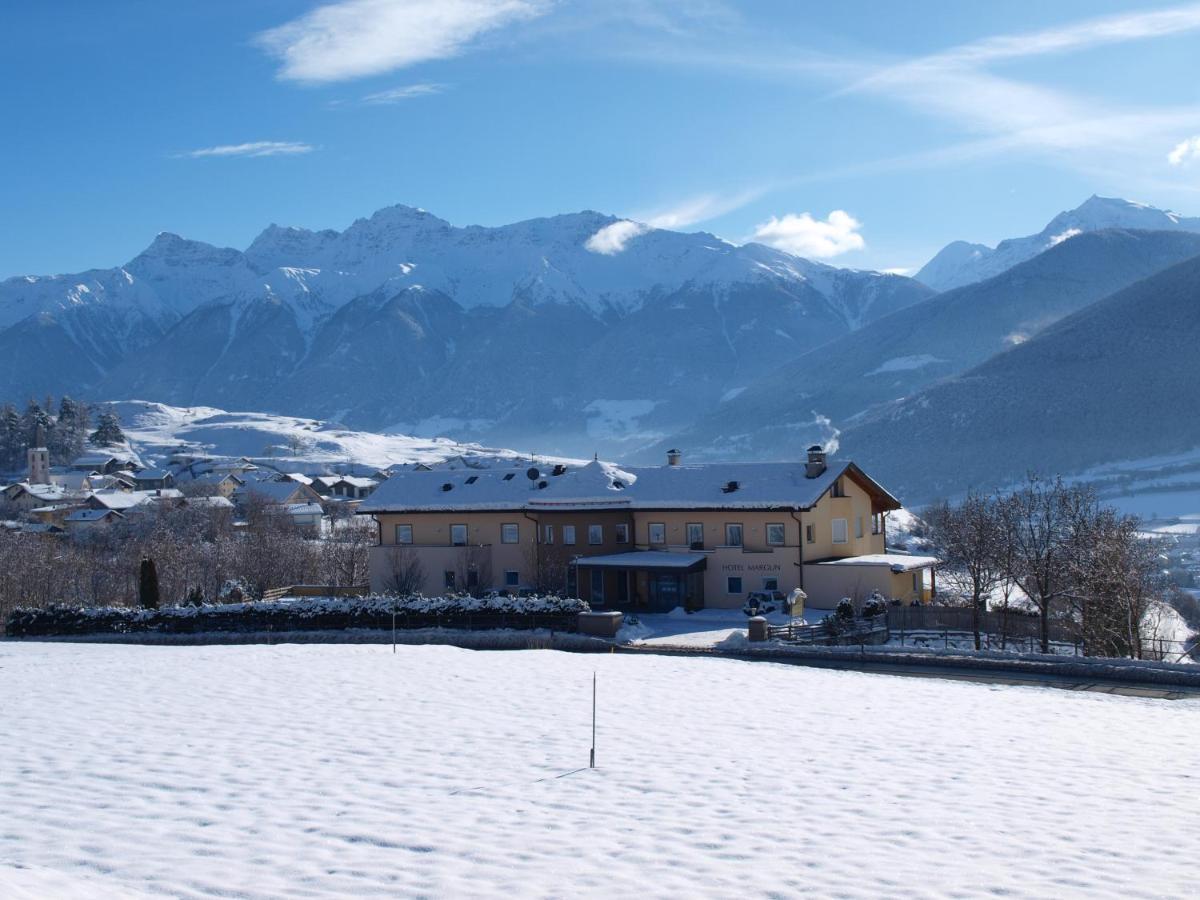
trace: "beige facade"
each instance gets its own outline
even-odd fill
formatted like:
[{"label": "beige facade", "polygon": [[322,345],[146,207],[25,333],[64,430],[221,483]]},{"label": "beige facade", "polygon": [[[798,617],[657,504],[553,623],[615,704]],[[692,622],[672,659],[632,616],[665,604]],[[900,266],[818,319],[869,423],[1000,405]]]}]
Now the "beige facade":
[{"label": "beige facade", "polygon": [[[381,543],[372,554],[371,585],[374,590],[395,590],[418,562],[420,591],[429,595],[455,590],[519,589],[566,590],[594,604],[639,609],[661,600],[695,607],[740,608],[750,591],[804,589],[810,608],[832,609],[843,596],[861,599],[875,591],[906,602],[929,599],[931,588],[923,588],[921,571],[897,573],[885,566],[821,566],[823,561],[885,553],[886,513],[898,504],[851,465],[807,508],[756,508],[734,504],[704,508],[684,508],[684,497],[675,507],[646,508],[635,505],[578,503],[561,509],[529,503],[509,511],[488,510],[377,512]],[[587,566],[588,557],[606,557],[635,550],[693,554],[697,561],[686,571],[641,567]]]}]

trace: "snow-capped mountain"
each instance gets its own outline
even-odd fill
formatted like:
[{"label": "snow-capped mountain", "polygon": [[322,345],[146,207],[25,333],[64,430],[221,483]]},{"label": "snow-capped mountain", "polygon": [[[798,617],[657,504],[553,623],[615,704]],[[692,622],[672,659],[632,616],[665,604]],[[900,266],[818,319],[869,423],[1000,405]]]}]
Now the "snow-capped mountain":
[{"label": "snow-capped mountain", "polygon": [[1001,241],[994,249],[982,244],[955,241],[946,246],[917,273],[916,279],[938,291],[944,291],[993,277],[1081,233],[1114,228],[1144,230],[1176,230],[1200,232],[1200,217],[1189,218],[1145,204],[1117,198],[1104,198],[1093,195],[1076,209],[1059,213],[1038,234]]},{"label": "snow-capped mountain", "polygon": [[[498,443],[513,442],[534,431],[559,435],[558,450],[620,449],[675,428],[776,363],[930,296],[929,288],[899,276],[832,268],[757,244],[735,245],[709,234],[652,229],[589,211],[490,228],[454,226],[422,210],[393,205],[340,231],[269,227],[243,252],[163,234],[124,267],[69,276],[13,278],[0,287],[0,396],[67,392],[89,396],[141,396],[170,403],[278,410],[325,417],[372,429],[389,427]],[[598,245],[596,238],[615,228],[624,232],[621,241]]]},{"label": "snow-capped mountain", "polygon": [[[957,288],[875,321],[857,331],[785,361],[681,431],[674,432],[645,457],[655,459],[669,446],[684,448],[693,458],[721,459],[736,458],[795,459],[806,443],[832,441],[840,430],[850,429],[883,405],[918,392],[1022,346],[1059,321],[1149,277],[1200,255],[1200,233],[1109,230],[1085,233],[986,281]],[[1030,459],[1023,443],[1000,442],[994,448],[1024,466]],[[897,456],[894,464],[924,467],[920,452]],[[886,456],[897,443],[886,439],[872,453]],[[1056,387],[1052,372],[1044,370],[1038,374]],[[1104,362],[1119,371],[1119,357]],[[1182,368],[1171,377],[1183,378]]]}]

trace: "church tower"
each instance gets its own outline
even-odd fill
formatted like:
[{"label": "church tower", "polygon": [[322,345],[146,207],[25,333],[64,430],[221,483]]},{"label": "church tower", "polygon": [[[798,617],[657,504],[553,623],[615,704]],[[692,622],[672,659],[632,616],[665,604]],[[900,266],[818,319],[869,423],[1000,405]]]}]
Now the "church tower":
[{"label": "church tower", "polygon": [[50,484],[49,461],[49,451],[46,445],[45,432],[44,427],[39,424],[36,431],[35,445],[27,450],[28,484]]}]

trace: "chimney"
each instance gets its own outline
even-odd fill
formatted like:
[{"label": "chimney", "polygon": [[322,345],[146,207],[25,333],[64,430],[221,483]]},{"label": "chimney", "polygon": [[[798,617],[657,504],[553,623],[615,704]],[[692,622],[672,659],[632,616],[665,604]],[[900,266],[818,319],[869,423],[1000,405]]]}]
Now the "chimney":
[{"label": "chimney", "polygon": [[826,471],[826,453],[821,445],[814,445],[809,447],[807,452],[806,477],[811,479],[818,477]]},{"label": "chimney", "polygon": [[668,465],[674,467],[680,465],[682,455],[680,450],[676,449],[671,449],[667,451]]}]

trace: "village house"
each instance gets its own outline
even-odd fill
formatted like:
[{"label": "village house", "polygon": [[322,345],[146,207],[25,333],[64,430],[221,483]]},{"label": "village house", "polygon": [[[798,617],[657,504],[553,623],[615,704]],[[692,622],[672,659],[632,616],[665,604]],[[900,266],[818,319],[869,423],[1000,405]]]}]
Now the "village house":
[{"label": "village house", "polygon": [[133,479],[136,490],[149,491],[174,488],[175,484],[174,475],[169,470],[156,468],[152,469],[147,468],[134,474]]},{"label": "village house", "polygon": [[379,544],[371,553],[370,578],[372,590],[416,589],[431,595],[456,590],[529,589],[566,591],[602,608],[654,610],[742,607],[750,591],[805,591],[810,608],[832,609],[842,597],[863,599],[875,591],[904,603],[926,602],[934,596],[933,558],[886,552],[886,517],[901,503],[850,460],[830,466],[821,447],[812,447],[805,462],[684,465],[678,452],[672,451],[665,466],[623,468],[595,461],[580,467],[561,465],[507,469],[397,472],[361,505],[360,512],[373,514],[379,525]]},{"label": "village house", "polygon": [[137,468],[131,461],[121,459],[115,455],[104,453],[89,453],[77,457],[71,461],[69,468],[78,472],[104,474],[112,474],[120,470]]},{"label": "village house", "polygon": [[103,509],[83,508],[78,509],[66,516],[64,524],[68,534],[75,535],[85,533],[98,528],[109,527],[123,520],[124,516],[118,511],[111,509]]}]

